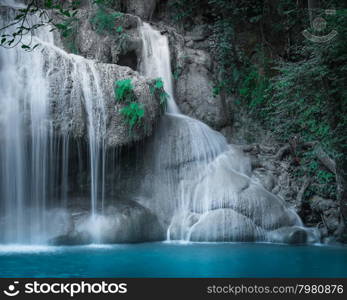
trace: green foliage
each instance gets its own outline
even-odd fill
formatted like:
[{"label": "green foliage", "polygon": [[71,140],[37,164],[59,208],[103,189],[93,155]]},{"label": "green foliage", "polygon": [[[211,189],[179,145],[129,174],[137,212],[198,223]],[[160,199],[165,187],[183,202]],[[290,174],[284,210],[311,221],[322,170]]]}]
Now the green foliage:
[{"label": "green foliage", "polygon": [[347,93],[345,87],[347,80],[346,69],[347,55],[346,50],[347,44],[345,37],[347,33],[347,21],[345,16],[336,16],[333,27],[340,33],[335,39],[327,43],[318,45],[307,40],[296,49],[297,57],[301,56],[300,61],[290,62],[281,62],[276,70],[280,73],[271,80],[271,86],[268,92],[268,99],[263,109],[268,117],[268,123],[281,137],[286,138],[293,135],[300,135],[303,140],[310,140],[319,141],[324,147],[329,150],[329,154],[336,158],[339,152],[347,151],[347,122],[346,118],[347,112]]},{"label": "green foliage", "polygon": [[213,26],[213,33],[212,37],[214,41],[212,48],[213,53],[216,60],[219,66],[219,72],[218,76],[219,80],[215,85],[213,93],[215,95],[220,94],[223,89],[229,94],[234,93],[239,83],[240,78],[240,74],[238,70],[242,63],[242,54],[235,47],[235,32],[233,23],[232,19],[222,19],[218,18],[215,22]]},{"label": "green foliage", "polygon": [[[0,29],[0,47],[11,48],[20,45],[23,50],[31,51],[38,47],[38,44],[32,45],[33,38],[28,42],[24,43],[23,38],[26,34],[32,36],[34,31],[41,27],[48,25],[52,27],[51,31],[58,29],[65,33],[70,30],[67,26],[66,20],[75,18],[80,1],[73,0],[67,3],[62,0],[45,0],[43,3],[39,0],[30,0],[26,7],[18,9],[15,17],[10,22]],[[33,24],[27,20],[31,15],[36,15],[40,18],[37,23]],[[60,22],[54,21],[51,17],[52,10],[55,14],[57,19],[62,21]],[[12,33],[7,33],[9,28]]]},{"label": "green foliage", "polygon": [[169,1],[169,5],[170,9],[171,17],[174,22],[184,24],[190,21],[201,4],[201,0],[171,0],[173,1]]},{"label": "green foliage", "polygon": [[251,67],[249,71],[245,76],[241,84],[239,92],[240,96],[244,103],[248,106],[250,110],[256,110],[263,105],[266,99],[266,92],[269,86],[269,80],[267,76],[259,73],[260,72],[253,67]]},{"label": "green foliage", "polygon": [[132,84],[131,79],[120,80],[115,82],[115,98],[117,102],[120,102],[125,104],[119,112],[124,116],[126,122],[129,126],[131,132],[135,128],[141,126],[145,111],[143,105],[136,102],[136,97],[134,92],[134,88]]},{"label": "green foliage", "polygon": [[[214,19],[212,24],[213,32],[212,50],[219,67],[219,73],[213,91],[214,96],[224,93],[238,97],[236,104],[238,108],[248,111],[249,116],[259,122],[281,142],[287,143],[297,136],[302,143],[316,141],[330,157],[340,162],[346,159],[347,147],[347,93],[345,87],[347,80],[347,40],[347,17],[346,10],[339,9],[342,4],[338,1],[321,1],[321,8],[337,8],[337,15],[327,16],[322,9],[322,17],[327,20],[328,27],[324,33],[312,32],[317,35],[324,35],[335,29],[339,35],[327,43],[320,44],[305,40],[301,32],[310,26],[307,9],[297,1],[281,0],[274,6],[267,1],[242,0],[238,1],[218,0],[208,0]],[[335,175],[319,163],[314,148],[296,151],[300,164],[292,170],[298,178],[308,176],[313,179],[308,193],[321,195],[330,198],[336,198],[336,190]],[[243,45],[239,42],[240,32],[247,33],[247,42]]]},{"label": "green foliage", "polygon": [[213,87],[212,90],[213,96],[216,97],[221,94],[221,93],[223,86],[221,83],[219,83]]},{"label": "green foliage", "polygon": [[158,94],[160,99],[160,104],[164,111],[166,109],[169,96],[165,91],[164,87],[164,83],[162,79],[160,78],[156,78],[153,83],[150,84],[150,91],[152,95]]},{"label": "green foliage", "polygon": [[337,191],[336,186],[336,180],[335,175],[323,167],[318,160],[314,150],[312,149],[310,150],[300,151],[299,150],[297,154],[300,159],[300,164],[298,167],[294,168],[292,172],[296,179],[300,181],[305,177],[311,178],[311,183],[308,189],[305,194],[305,196],[307,199],[315,195],[319,195],[322,197],[332,199],[336,199],[336,195]]},{"label": "green foliage", "polygon": [[99,34],[113,33],[115,32],[120,33],[124,30],[121,26],[117,26],[117,22],[123,15],[122,13],[118,12],[108,13],[105,9],[101,8],[99,8],[96,13],[94,17],[91,19],[91,23],[96,26],[96,29]]},{"label": "green foliage", "polygon": [[78,24],[78,19],[75,17],[69,17],[71,18],[67,18],[61,23],[56,25],[56,28],[60,31],[63,42],[66,47],[71,53],[78,54],[78,50],[76,45],[75,43],[75,39],[77,34]]},{"label": "green foliage", "polygon": [[[347,147],[347,93],[345,87],[347,80],[347,70],[346,66],[347,60],[347,43],[345,37],[347,33],[347,21],[346,14],[342,14],[338,11],[337,15],[328,20],[330,25],[328,31],[333,29],[338,31],[338,36],[327,43],[319,44],[306,40],[298,41],[291,50],[290,60],[283,60],[277,63],[276,71],[277,75],[273,76],[258,109],[262,113],[258,115],[266,127],[276,134],[277,139],[286,142],[296,135],[302,142],[317,141],[332,159],[339,161],[346,159]],[[325,169],[316,158],[315,149],[298,152],[301,161],[300,168],[302,175],[307,175],[314,179],[309,189],[312,194],[318,194],[324,197],[336,198],[335,174]],[[250,98],[256,99],[255,95]]]},{"label": "green foliage", "polygon": [[120,0],[94,0],[93,3],[94,3],[101,7],[115,7],[119,4]]},{"label": "green foliage", "polygon": [[172,74],[172,76],[174,80],[178,80],[181,75],[183,70],[180,68],[178,66]]},{"label": "green foliage", "polygon": [[122,108],[120,112],[124,117],[130,128],[130,132],[134,127],[138,127],[142,124],[142,120],[144,116],[145,111],[143,105],[144,104],[139,104],[136,102],[132,102]]},{"label": "green foliage", "polygon": [[116,101],[121,102],[130,102],[135,100],[135,95],[133,89],[132,80],[130,79],[123,79],[125,80],[120,80],[115,82],[115,86],[114,89],[115,93],[115,97]]}]

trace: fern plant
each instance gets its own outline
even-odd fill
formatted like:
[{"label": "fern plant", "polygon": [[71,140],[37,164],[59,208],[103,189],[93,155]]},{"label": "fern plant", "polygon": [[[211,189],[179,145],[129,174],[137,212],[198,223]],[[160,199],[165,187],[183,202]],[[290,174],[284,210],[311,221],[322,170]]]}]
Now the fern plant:
[{"label": "fern plant", "polygon": [[120,80],[115,82],[115,98],[117,102],[126,104],[120,111],[121,115],[123,115],[125,121],[129,126],[131,132],[134,127],[139,127],[142,123],[145,112],[143,104],[136,102],[136,97],[134,92],[134,88],[132,84],[132,79],[126,79]]},{"label": "fern plant", "polygon": [[166,92],[164,88],[164,83],[162,79],[160,78],[156,78],[152,84],[150,84],[150,91],[152,95],[156,95],[154,94],[158,93],[160,99],[160,103],[161,107],[165,110],[167,105],[167,103],[169,96]]},{"label": "fern plant", "polygon": [[91,23],[96,26],[96,31],[100,34],[118,32],[120,26],[116,26],[116,24],[119,18],[120,18],[124,15],[123,14],[119,12],[109,13],[104,9],[103,8],[99,8],[95,15],[91,20]]},{"label": "fern plant", "polygon": [[115,86],[114,88],[116,101],[121,102],[130,102],[135,100],[135,96],[131,79],[123,79],[125,80],[120,80],[115,82]]},{"label": "fern plant", "polygon": [[122,108],[120,112],[124,117],[130,128],[130,132],[135,127],[139,127],[142,123],[145,111],[143,105],[136,102],[132,102]]}]

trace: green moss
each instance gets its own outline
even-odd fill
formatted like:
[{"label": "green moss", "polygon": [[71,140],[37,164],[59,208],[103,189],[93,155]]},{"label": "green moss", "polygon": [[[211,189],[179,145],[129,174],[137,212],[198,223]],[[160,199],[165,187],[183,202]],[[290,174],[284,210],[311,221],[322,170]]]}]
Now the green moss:
[{"label": "green moss", "polygon": [[[96,30],[99,34],[114,33],[118,32],[118,34],[121,27],[118,24],[119,19],[123,16],[123,14],[119,12],[115,12],[111,13],[102,8],[99,8],[94,16],[91,20],[91,23],[96,26]],[[121,31],[122,33],[122,28]]]}]

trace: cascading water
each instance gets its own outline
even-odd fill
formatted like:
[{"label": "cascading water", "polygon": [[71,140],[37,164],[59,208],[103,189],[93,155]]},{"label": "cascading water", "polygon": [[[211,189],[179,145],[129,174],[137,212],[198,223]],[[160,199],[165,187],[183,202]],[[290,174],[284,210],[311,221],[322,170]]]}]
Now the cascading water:
[{"label": "cascading water", "polygon": [[[261,240],[280,241],[287,228],[301,227],[301,222],[298,216],[284,205],[283,201],[250,179],[251,171],[249,160],[235,147],[228,145],[224,137],[201,122],[181,114],[174,98],[168,38],[145,23],[140,27],[143,43],[143,51],[140,69],[144,76],[152,78],[162,78],[168,96],[168,112],[163,116],[155,133],[141,157],[145,173],[137,199],[125,200],[113,195],[104,211],[105,185],[107,177],[109,187],[117,184],[115,177],[107,172],[114,173],[115,152],[111,149],[106,157],[106,123],[110,124],[110,116],[105,112],[113,104],[113,91],[114,71],[121,67],[97,63],[79,56],[67,53],[55,45],[54,35],[48,27],[35,30],[33,40],[41,46],[33,52],[26,52],[19,48],[7,49],[0,48],[0,214],[0,243],[11,243],[32,244],[43,243],[52,238],[56,241],[67,238],[77,243],[119,241],[123,242],[157,240],[162,239],[162,228],[167,229],[167,239],[172,240],[197,241],[247,241]],[[85,188],[82,193],[89,192],[90,204],[86,209],[84,199],[78,203],[77,217],[75,211],[70,207],[72,202],[71,190],[76,191],[78,177],[84,177]],[[6,0],[0,8],[0,28],[14,18],[18,2]],[[136,75],[123,68],[118,77]],[[147,84],[143,81],[143,96],[150,95]],[[62,227],[61,223],[67,224],[63,232],[55,227]],[[28,22],[36,22],[34,15]]]},{"label": "cascading water", "polygon": [[152,78],[160,77],[163,81],[165,89],[169,96],[167,107],[167,112],[174,114],[179,114],[179,110],[177,105],[173,97],[173,88],[172,81],[171,68],[170,53],[168,45],[168,39],[165,35],[161,35],[159,31],[153,30],[151,26],[147,23],[143,23],[141,27],[141,31],[143,44],[142,56],[141,73],[147,77]]},{"label": "cascading water", "polygon": [[[1,110],[0,114],[1,140],[0,159],[1,175],[0,188],[1,194],[4,199],[3,208],[5,213],[4,230],[4,242],[36,242],[44,228],[44,220],[45,200],[47,196],[46,186],[51,179],[48,161],[52,155],[49,150],[51,145],[49,137],[51,125],[47,117],[48,109],[48,104],[46,100],[48,95],[48,86],[43,74],[44,59],[40,53],[30,55],[24,51],[0,49],[0,87],[1,95],[0,104]],[[51,38],[42,32],[41,39],[46,40]],[[1,23],[1,27],[7,20]],[[31,74],[38,74],[36,77]]]},{"label": "cascading water", "polygon": [[271,240],[271,232],[283,227],[303,226],[295,212],[285,206],[282,200],[267,191],[260,185],[250,179],[251,169],[249,160],[242,155],[235,147],[228,145],[224,137],[201,122],[180,114],[174,99],[171,74],[169,45],[167,37],[154,29],[148,24],[144,23],[141,28],[143,40],[143,54],[141,68],[143,75],[153,78],[162,78],[169,96],[168,113],[163,117],[149,150],[146,159],[151,162],[153,173],[145,178],[141,191],[142,195],[148,195],[139,200],[157,214],[168,229],[167,234],[168,240],[200,241],[240,241]]},{"label": "cascading water", "polygon": [[[54,35],[47,26],[34,31],[34,42],[40,44],[40,49],[30,52],[26,52],[18,47],[11,49],[0,48],[0,143],[0,162],[1,228],[0,241],[6,243],[43,243],[48,239],[47,232],[55,215],[48,214],[46,207],[53,202],[54,207],[64,208],[68,207],[68,198],[69,184],[68,180],[70,143],[70,126],[73,126],[71,117],[65,113],[60,115],[62,125],[57,135],[51,113],[52,104],[59,112],[70,106],[74,99],[80,99],[84,104],[87,119],[89,152],[91,213],[94,218],[96,214],[98,203],[102,201],[104,190],[105,151],[104,138],[106,120],[103,101],[104,97],[100,85],[100,79],[94,62],[75,55],[68,54],[54,45]],[[16,2],[8,1],[0,5],[1,13],[0,28],[11,21],[15,15]],[[30,16],[29,22],[37,23],[36,16]],[[23,36],[23,43],[28,42],[29,37]],[[11,28],[7,28],[7,33],[11,33]]]}]

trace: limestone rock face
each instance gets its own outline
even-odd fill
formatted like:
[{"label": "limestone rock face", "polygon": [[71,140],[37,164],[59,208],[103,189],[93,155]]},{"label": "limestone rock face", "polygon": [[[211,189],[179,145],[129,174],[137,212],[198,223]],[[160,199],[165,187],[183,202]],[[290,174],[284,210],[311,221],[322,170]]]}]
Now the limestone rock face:
[{"label": "limestone rock face", "polygon": [[[98,63],[91,61],[72,55],[68,55],[50,48],[46,48],[42,50],[47,54],[47,74],[50,87],[50,99],[51,113],[55,130],[63,133],[69,132],[71,137],[87,137],[88,133],[88,122],[91,120],[89,114],[102,115],[104,119],[100,121],[104,127],[103,133],[106,146],[111,147],[120,146],[140,140],[151,134],[154,125],[161,114],[159,99],[156,99],[150,92],[147,80],[131,69],[113,64]],[[130,129],[120,112],[124,104],[115,101],[114,87],[116,80],[132,78],[132,83],[136,97],[145,109],[145,113],[143,121],[143,125],[130,133]],[[90,93],[86,99],[86,93]],[[88,105],[91,106],[88,113]]]},{"label": "limestone rock face", "polygon": [[211,78],[211,59],[208,53],[201,50],[186,49],[186,62],[184,70],[178,79],[176,85],[176,96],[179,106],[185,114],[202,121],[215,129],[219,129],[225,126],[227,121],[226,117],[226,112],[223,108],[223,104],[220,96],[213,96],[213,82]]},{"label": "limestone rock face", "polygon": [[139,0],[126,0],[125,3],[127,13],[136,15],[140,17],[141,19],[146,20],[150,20],[156,7],[158,0],[145,0],[147,1]]},{"label": "limestone rock face", "polygon": [[[91,10],[85,9],[78,10],[77,20],[77,24],[73,24],[77,29],[74,34],[74,49],[68,49],[72,46],[65,42],[64,45],[67,50],[73,50],[84,57],[90,59],[94,59],[99,62],[116,64],[129,67],[136,71],[141,55],[142,47],[142,42],[138,27],[141,21],[137,16],[121,13],[115,10],[107,9],[103,11],[96,9]],[[104,14],[110,19],[106,26],[103,22]]]},{"label": "limestone rock face", "polygon": [[[174,85],[175,99],[182,113],[205,123],[215,129],[219,130],[227,126],[231,119],[228,106],[220,95],[213,95],[213,88],[215,84],[214,71],[215,66],[207,47],[200,47],[202,43],[207,43],[208,31],[205,26],[198,26],[188,33],[186,37],[179,34],[172,28],[163,25],[159,28],[163,34],[167,34],[169,38]],[[129,67],[133,70],[138,70],[140,65],[143,43],[139,27],[142,21],[147,19],[154,8],[156,1],[140,1],[132,0],[125,3],[127,14],[123,14],[111,9],[104,10],[108,15],[116,15],[113,28],[100,30],[97,21],[98,9],[80,9],[78,13],[78,24],[74,39],[77,53],[86,58],[95,60],[101,63],[115,64]],[[117,28],[122,28],[118,33]],[[198,43],[200,48],[195,47]],[[68,45],[64,46],[68,50]]]},{"label": "limestone rock face", "polygon": [[215,84],[214,71],[214,63],[206,47],[198,49],[193,48],[194,43],[205,39],[207,37],[202,33],[203,29],[192,32],[192,36],[186,37],[178,34],[173,28],[163,27],[163,32],[169,36],[175,92],[175,99],[179,107],[183,113],[191,117],[199,120],[205,123],[215,129],[220,130],[228,124],[230,118],[227,105],[219,95],[213,95],[213,88]]}]

